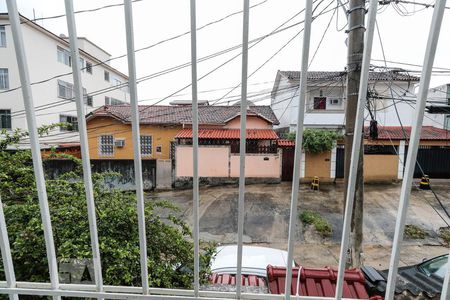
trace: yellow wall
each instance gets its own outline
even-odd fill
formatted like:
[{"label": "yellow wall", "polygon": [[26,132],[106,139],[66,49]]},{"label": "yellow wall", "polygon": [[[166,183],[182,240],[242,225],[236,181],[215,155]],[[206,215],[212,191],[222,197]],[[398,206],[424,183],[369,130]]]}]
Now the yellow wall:
[{"label": "yellow wall", "polygon": [[[89,150],[91,159],[133,159],[133,153],[132,132],[130,124],[124,124],[119,121],[109,117],[96,117],[88,122],[87,126],[89,142]],[[170,151],[170,142],[174,140],[174,136],[181,130],[181,125],[167,126],[145,125],[140,125],[140,135],[152,135],[152,156],[143,156],[143,159],[169,159]],[[99,156],[99,137],[102,135],[109,135],[109,134],[113,135],[115,139],[125,139],[125,146],[122,148],[114,147],[114,156]],[[161,145],[162,149],[161,153],[156,153],[156,147]]]},{"label": "yellow wall", "polygon": [[364,155],[364,181],[387,181],[396,180],[398,175],[398,155]]},{"label": "yellow wall", "polygon": [[321,180],[330,180],[331,156],[331,151],[321,153],[317,154],[312,154],[307,152],[305,155],[305,179],[310,179],[314,177],[314,176],[318,176]]}]

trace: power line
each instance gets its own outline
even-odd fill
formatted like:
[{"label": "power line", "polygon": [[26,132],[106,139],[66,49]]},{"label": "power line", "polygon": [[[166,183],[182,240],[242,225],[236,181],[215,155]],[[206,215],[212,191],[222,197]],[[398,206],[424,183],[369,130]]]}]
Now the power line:
[{"label": "power line", "polygon": [[[152,44],[136,49],[135,52],[136,53],[147,50],[162,44],[182,37],[191,33],[188,31],[183,33],[164,39]],[[229,18],[238,14],[242,13],[242,9],[241,11],[237,11],[229,14],[225,16],[210,22],[196,29],[201,30],[205,28],[223,21]],[[68,73],[63,73],[38,81],[32,82],[31,85],[35,85],[40,84],[59,78],[67,76],[72,74],[72,72],[66,72]],[[112,57],[94,64],[90,67],[96,67],[118,59],[125,58],[128,54],[124,54],[118,56]],[[21,86],[20,86],[6,90],[0,92],[0,94],[7,93],[17,90],[21,88]],[[258,3],[249,8],[254,8],[263,4],[269,0],[265,0]],[[66,15],[59,15],[54,18],[64,16]],[[80,69],[85,71],[86,66]],[[142,0],[133,0],[136,1],[144,1]],[[123,3],[115,5],[123,5]]]}]

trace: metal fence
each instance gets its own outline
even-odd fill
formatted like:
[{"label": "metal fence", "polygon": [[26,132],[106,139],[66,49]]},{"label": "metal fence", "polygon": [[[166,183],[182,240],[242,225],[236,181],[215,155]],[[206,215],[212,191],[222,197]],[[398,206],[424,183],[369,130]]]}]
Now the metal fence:
[{"label": "metal fence", "polygon": [[[303,196],[299,191],[301,148],[297,145],[302,145],[307,76],[301,76],[299,92],[298,119],[290,214],[288,249],[288,257],[285,295],[250,294],[241,292],[241,281],[237,280],[236,293],[203,291],[199,291],[199,202],[198,149],[197,70],[196,39],[196,0],[190,0],[191,36],[193,139],[193,194],[194,290],[182,290],[150,288],[148,281],[147,248],[144,214],[144,202],[137,94],[132,1],[124,0],[129,77],[129,85],[131,100],[136,192],[137,197],[142,287],[112,286],[104,286],[102,276],[94,199],[89,156],[80,69],[75,20],[72,0],[65,0],[66,12],[70,43],[74,84],[87,203],[93,263],[95,274],[95,285],[60,284],[51,222],[36,124],[36,119],[29,75],[16,0],[6,0],[7,3],[20,77],[30,138],[34,170],[44,233],[50,276],[50,283],[16,282],[4,215],[2,205],[0,205],[0,243],[6,278],[6,282],[0,282],[0,293],[9,295],[10,299],[18,299],[18,295],[46,295],[54,298],[69,297],[120,299],[187,299],[191,298],[212,299],[223,298],[236,299],[291,299],[290,289],[292,278],[292,267],[298,198]],[[405,175],[402,185],[388,278],[386,298],[393,299],[399,260],[399,256],[413,176],[430,77],[445,6],[445,0],[436,0],[424,60],[415,116],[407,158]],[[355,189],[357,162],[363,125],[364,107],[378,0],[370,0],[364,50],[358,107],[345,212],[335,299],[341,299],[344,285],[344,274],[350,230],[350,223]],[[241,278],[244,218],[246,117],[249,14],[249,0],[244,0],[242,58],[241,111],[240,138],[240,167],[237,234],[238,240],[237,278]],[[312,15],[312,0],[307,0],[306,4],[301,64],[301,73],[306,75],[309,55]],[[448,290],[449,274],[447,273],[441,299],[446,299]],[[295,295],[299,299],[332,299],[320,297],[308,297]]]}]

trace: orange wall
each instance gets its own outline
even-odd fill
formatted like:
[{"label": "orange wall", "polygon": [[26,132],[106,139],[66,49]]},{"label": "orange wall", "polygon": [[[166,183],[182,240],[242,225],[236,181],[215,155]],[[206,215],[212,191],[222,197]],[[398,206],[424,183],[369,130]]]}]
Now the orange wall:
[{"label": "orange wall", "polygon": [[[249,129],[272,129],[272,124],[263,119],[259,117],[253,116],[247,116],[247,124],[246,128]],[[240,116],[237,117],[231,120],[224,126],[221,128],[236,129],[240,129]]]},{"label": "orange wall", "polygon": [[[125,124],[112,118],[106,117],[96,117],[88,122],[87,126],[89,143],[89,150],[91,159],[133,159],[133,153],[132,132],[130,124]],[[152,155],[148,156],[143,156],[143,159],[169,159],[170,151],[170,142],[174,140],[174,136],[178,133],[182,126],[168,126],[140,125],[140,135],[152,135]],[[125,146],[122,148],[114,147],[114,156],[99,156],[99,137],[102,135],[109,135],[109,134],[113,135],[115,139],[125,139]],[[161,145],[162,149],[161,153],[156,153],[156,147]]]},{"label": "orange wall", "polygon": [[331,162],[331,151],[321,153],[317,154],[305,153],[305,178],[311,178],[317,175],[321,180],[330,178]]},{"label": "orange wall", "polygon": [[387,181],[396,180],[398,175],[398,155],[364,155],[364,181]]}]

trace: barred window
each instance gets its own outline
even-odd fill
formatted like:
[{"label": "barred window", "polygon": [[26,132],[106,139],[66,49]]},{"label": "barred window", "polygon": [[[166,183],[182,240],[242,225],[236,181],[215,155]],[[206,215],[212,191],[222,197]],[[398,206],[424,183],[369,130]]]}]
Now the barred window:
[{"label": "barred window", "polygon": [[72,99],[74,95],[73,94],[73,84],[60,80],[58,80],[58,97],[65,99]]},{"label": "barred window", "polygon": [[99,155],[104,156],[113,156],[114,154],[114,139],[113,135],[101,135],[99,139]]},{"label": "barred window", "polygon": [[0,47],[6,47],[6,34],[5,27],[4,25],[0,25]]},{"label": "barred window", "polygon": [[60,115],[60,122],[63,123],[68,123],[68,126],[66,127],[60,127],[60,130],[63,131],[78,131],[78,126],[77,117],[65,115]]},{"label": "barred window", "polygon": [[58,46],[57,49],[57,58],[58,62],[60,62],[67,65],[67,66],[71,66],[71,56],[69,51],[65,49]]},{"label": "barred window", "polygon": [[140,136],[141,154],[144,155],[151,155],[152,153],[152,136]]},{"label": "barred window", "polygon": [[92,63],[88,61],[86,61],[86,65],[85,69],[86,67],[86,72],[90,74],[92,74]]},{"label": "barred window", "polygon": [[2,109],[4,110],[0,110],[0,129],[10,129],[12,128],[11,121],[11,110],[9,109]]},{"label": "barred window", "polygon": [[0,90],[9,89],[9,76],[8,69],[6,68],[0,68]]}]

